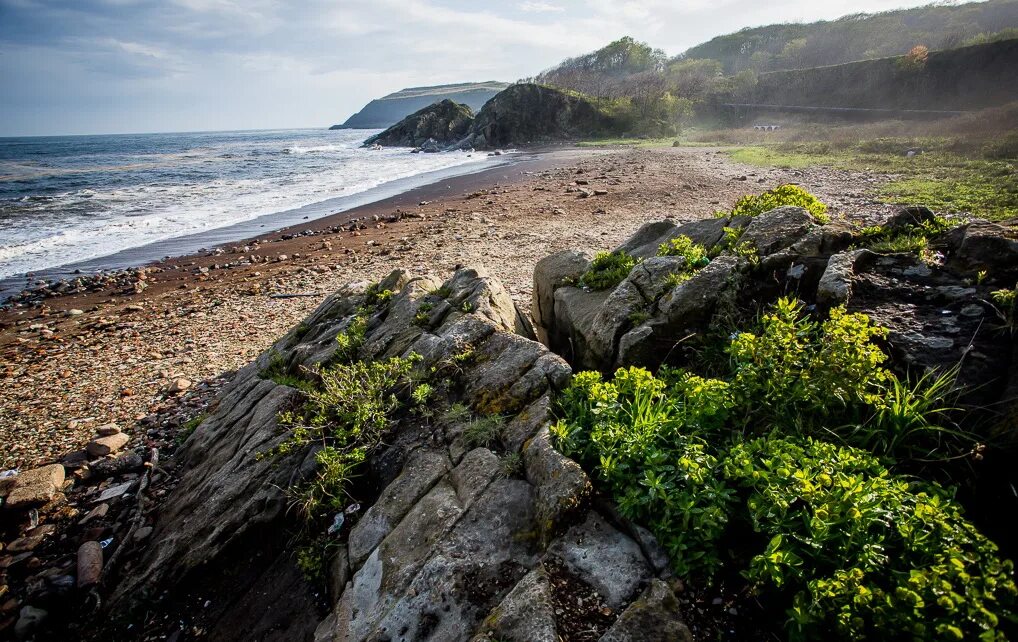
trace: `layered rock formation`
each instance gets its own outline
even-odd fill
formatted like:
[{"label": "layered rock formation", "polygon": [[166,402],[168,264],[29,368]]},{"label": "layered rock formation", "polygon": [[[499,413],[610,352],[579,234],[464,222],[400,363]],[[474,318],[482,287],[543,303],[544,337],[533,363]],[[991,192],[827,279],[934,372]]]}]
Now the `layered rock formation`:
[{"label": "layered rock formation", "polygon": [[[141,604],[174,612],[185,604],[212,599],[191,624],[203,624],[210,639],[421,640],[557,640],[560,633],[578,625],[575,600],[580,597],[580,619],[598,620],[605,640],[635,640],[648,617],[679,640],[689,636],[678,615],[661,553],[646,532],[590,508],[588,479],[578,465],[551,448],[547,427],[553,391],[567,384],[571,371],[566,362],[526,336],[531,328],[499,283],[478,270],[462,269],[445,283],[395,272],[377,288],[399,292],[372,313],[360,357],[367,360],[414,354],[423,357],[417,368],[423,374],[444,368],[467,349],[473,356],[454,377],[456,398],[482,415],[500,415],[505,425],[498,443],[475,447],[464,435],[466,420],[419,416],[401,418],[371,460],[362,491],[363,510],[349,513],[353,526],[337,535],[327,577],[330,593],[318,604],[295,569],[287,491],[313,473],[313,453],[301,452],[279,459],[258,457],[286,439],[277,416],[297,402],[300,392],[259,375],[272,365],[290,374],[330,359],[338,348],[335,339],[366,306],[366,296],[354,290],[340,292],[322,305],[304,324],[238,374],[213,413],[185,443],[181,484],[157,514],[149,546],[129,565],[112,601],[119,613]],[[154,602],[145,600],[149,586],[169,591],[173,598]],[[506,473],[505,457],[519,458],[519,472]],[[126,621],[107,634],[124,634]],[[561,614],[568,600],[572,621]]]},{"label": "layered rock formation", "polygon": [[[313,314],[237,375],[169,467],[133,453],[94,463],[92,475],[131,475],[131,482],[112,487],[124,497],[138,493],[137,509],[115,508],[138,525],[106,558],[95,537],[77,554],[77,582],[105,600],[90,630],[94,639],[186,638],[198,631],[209,640],[469,640],[474,642],[590,639],[605,642],[692,639],[682,615],[691,609],[664,551],[646,530],[619,517],[609,502],[592,497],[591,481],[578,465],[552,448],[549,432],[555,393],[568,383],[573,368],[608,370],[620,366],[691,362],[704,336],[748,324],[776,297],[792,294],[821,309],[843,304],[888,328],[885,348],[900,371],[959,366],[966,401],[977,403],[991,419],[985,436],[1013,442],[1018,363],[1013,336],[1014,311],[996,307],[992,293],[1018,279],[1018,238],[1011,227],[975,220],[932,236],[933,255],[875,254],[857,231],[838,224],[821,225],[801,208],[780,208],[753,218],[719,218],[678,225],[667,221],[645,225],[619,249],[641,260],[617,286],[596,293],[580,285],[591,261],[577,252],[560,252],[541,261],[536,268],[532,317],[517,310],[501,284],[480,269],[460,269],[444,282],[396,271],[373,288],[352,285],[329,298]],[[362,322],[365,330],[355,358],[368,362],[419,354],[414,381],[429,381],[437,390],[421,411],[400,414],[361,468],[347,508],[335,516],[336,531],[307,533],[295,514],[292,494],[316,474],[317,446],[271,455],[291,434],[279,416],[302,405],[301,377],[340,355],[336,338]],[[57,503],[66,484],[60,465],[0,483],[0,495],[12,512]],[[659,246],[682,235],[716,252],[707,264],[691,272],[681,256],[657,256]],[[296,549],[308,536],[328,538],[321,579],[309,580],[298,570]],[[179,477],[179,483],[163,500],[142,502],[151,475]],[[912,208],[887,223],[888,231],[929,222],[932,213]],[[498,419],[498,433],[481,441],[471,435],[473,421]],[[21,615],[25,630],[47,632],[38,612],[29,604]],[[111,446],[112,429],[94,443]],[[448,412],[456,403],[470,410],[465,414]],[[71,582],[73,570],[53,576]]]},{"label": "layered rock formation", "polygon": [[367,139],[363,145],[368,146],[376,144],[384,146],[420,147],[427,145],[424,151],[439,151],[440,147],[444,147],[461,140],[470,129],[474,119],[473,112],[469,106],[446,99],[419,110],[382,132]]},{"label": "layered rock formation", "polygon": [[458,104],[465,104],[475,112],[497,93],[507,87],[508,83],[491,81],[479,83],[464,83],[436,86],[408,88],[371,101],[358,112],[341,124],[330,127],[330,129],[380,129],[389,127],[414,112],[442,100],[450,100]]}]

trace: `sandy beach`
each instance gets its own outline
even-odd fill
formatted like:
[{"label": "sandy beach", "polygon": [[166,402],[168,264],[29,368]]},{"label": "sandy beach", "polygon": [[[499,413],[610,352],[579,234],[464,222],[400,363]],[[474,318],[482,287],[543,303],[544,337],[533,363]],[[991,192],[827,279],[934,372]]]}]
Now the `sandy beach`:
[{"label": "sandy beach", "polygon": [[685,221],[707,217],[748,193],[757,193],[783,183],[799,183],[828,203],[834,217],[868,222],[886,216],[892,208],[875,202],[863,186],[883,180],[878,176],[845,171],[764,169],[735,164],[719,149],[690,147],[653,149],[558,149],[540,153],[532,160],[444,180],[341,213],[200,253],[149,264],[143,274],[144,288],[122,287],[46,299],[41,305],[21,306],[0,313],[0,444],[0,470],[48,462],[82,446],[101,424],[116,423],[135,438],[146,438],[145,418],[181,407],[174,422],[197,414],[229,373],[251,361],[343,283],[375,280],[400,267],[419,274],[447,275],[458,265],[482,266],[503,281],[518,305],[529,310],[533,267],[543,256],[568,247],[591,253],[612,248],[645,222],[668,218]]}]

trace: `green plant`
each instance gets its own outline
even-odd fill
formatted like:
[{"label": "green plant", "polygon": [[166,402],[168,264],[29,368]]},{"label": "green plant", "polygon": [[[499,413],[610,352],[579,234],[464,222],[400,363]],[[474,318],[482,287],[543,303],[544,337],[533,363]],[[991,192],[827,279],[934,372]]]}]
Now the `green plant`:
[{"label": "green plant", "polygon": [[425,404],[430,399],[434,392],[433,387],[427,383],[421,383],[412,390],[411,398],[414,404],[419,406]]},{"label": "green plant", "polygon": [[827,214],[827,206],[807,191],[795,185],[783,185],[767,191],[759,195],[746,195],[739,199],[731,212],[731,216],[756,216],[782,206],[795,206],[805,208],[818,222],[825,223],[830,220]]},{"label": "green plant", "polygon": [[193,417],[182,425],[179,430],[176,439],[178,445],[183,443],[209,415],[203,412]]},{"label": "green plant", "polygon": [[513,452],[505,455],[500,458],[500,469],[499,474],[506,479],[520,477],[524,469],[523,458],[519,452]]},{"label": "green plant", "polygon": [[346,329],[340,332],[337,336],[336,341],[338,345],[334,358],[341,362],[351,362],[355,360],[361,347],[363,346],[366,337],[367,325],[367,320],[364,315],[358,314],[351,319]]},{"label": "green plant", "polygon": [[603,290],[611,288],[617,285],[628,276],[633,267],[637,264],[637,260],[622,250],[614,252],[599,252],[591,263],[587,271],[583,274],[581,281],[585,286],[593,290]]},{"label": "green plant", "polygon": [[502,439],[505,427],[505,419],[499,415],[492,415],[484,417],[476,418],[467,425],[463,432],[464,440],[468,447],[473,448],[484,446],[490,448],[498,444]]},{"label": "green plant", "polygon": [[634,311],[628,316],[628,320],[631,326],[635,327],[640,325],[644,323],[649,320],[651,316],[648,312],[644,311]]},{"label": "green plant", "polygon": [[725,478],[747,494],[745,505],[753,530],[770,538],[766,548],[753,558],[744,574],[759,587],[778,589],[792,595],[788,631],[791,640],[812,640],[832,632],[845,639],[1007,639],[997,630],[1001,617],[1012,617],[1016,591],[1010,562],[999,559],[997,548],[962,517],[960,507],[938,486],[916,483],[892,475],[873,457],[861,450],[836,446],[811,439],[767,438],[734,445],[722,465]]},{"label": "green plant", "polygon": [[315,454],[316,470],[313,479],[290,490],[293,504],[305,520],[313,519],[326,509],[338,510],[344,507],[350,482],[369,451],[376,446],[389,425],[390,417],[401,405],[395,393],[397,387],[407,385],[409,375],[417,358],[394,358],[385,361],[340,363],[316,371],[318,385],[305,391],[305,402],[299,410],[280,413],[279,423],[290,431],[288,438],[271,450],[259,456],[279,456],[316,444],[321,445]]},{"label": "green plant", "polygon": [[687,266],[691,269],[701,268],[709,263],[709,260],[706,249],[701,245],[693,242],[690,237],[684,235],[680,235],[669,240],[660,246],[658,252],[658,256],[675,256],[684,258]]},{"label": "green plant", "polygon": [[418,307],[415,315],[413,319],[413,324],[420,327],[428,327],[431,320],[431,312],[434,308],[434,304],[427,302],[422,302]]},{"label": "green plant", "polygon": [[448,408],[443,415],[443,419],[450,424],[457,424],[468,420],[472,414],[469,408],[465,405],[461,403],[455,403]]},{"label": "green plant", "polygon": [[464,301],[461,305],[461,311],[468,314],[474,311],[474,305],[469,301]]},{"label": "green plant", "polygon": [[985,270],[981,270],[977,272],[976,279],[976,285],[980,285],[984,282],[988,275],[988,272]]},{"label": "green plant", "polygon": [[451,293],[451,291],[448,287],[442,286],[429,291],[429,295],[443,299],[448,298]]},{"label": "green plant", "polygon": [[1015,327],[1016,311],[1016,301],[1018,301],[1018,286],[1013,289],[1001,289],[991,292],[991,297],[996,305],[999,306],[998,312],[1003,319],[1007,327],[1012,329]]}]

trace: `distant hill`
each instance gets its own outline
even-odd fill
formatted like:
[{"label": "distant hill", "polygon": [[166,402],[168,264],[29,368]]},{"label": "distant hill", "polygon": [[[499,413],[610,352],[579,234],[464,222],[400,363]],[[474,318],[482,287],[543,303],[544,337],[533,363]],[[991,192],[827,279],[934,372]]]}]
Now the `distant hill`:
[{"label": "distant hill", "polygon": [[1018,38],[941,51],[931,52],[917,64],[909,56],[883,58],[815,68],[772,72],[760,74],[757,82],[735,98],[742,102],[760,105],[806,106],[811,107],[908,110],[976,110],[1018,101],[1018,84],[1015,79],[1018,68]]},{"label": "distant hill", "polygon": [[853,14],[835,20],[801,24],[778,24],[744,29],[736,33],[720,36],[687,50],[680,58],[718,61],[726,75],[748,70],[759,72],[826,66],[855,61],[903,55],[916,45],[924,45],[932,50],[948,49],[1009,37],[1018,37],[1018,0],[989,0],[985,2],[950,5],[939,4],[872,14]]},{"label": "distant hill", "polygon": [[478,111],[490,98],[507,87],[508,83],[489,81],[478,83],[464,83],[424,87],[408,88],[371,101],[363,108],[340,125],[334,125],[329,129],[377,129],[389,127],[411,114],[442,100],[450,100],[455,103],[468,105],[473,111]]}]

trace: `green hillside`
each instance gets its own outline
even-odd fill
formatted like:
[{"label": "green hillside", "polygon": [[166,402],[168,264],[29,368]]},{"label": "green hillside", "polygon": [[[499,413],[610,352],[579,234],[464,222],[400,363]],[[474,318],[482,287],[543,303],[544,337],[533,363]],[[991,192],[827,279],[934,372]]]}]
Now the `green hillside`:
[{"label": "green hillside", "polygon": [[1018,0],[990,0],[958,5],[935,5],[871,14],[853,14],[835,20],[801,24],[777,24],[744,29],[735,33],[721,36],[687,50],[681,57],[688,59],[707,59],[719,62],[725,73],[732,74],[747,70],[761,72],[833,65],[853,61],[902,55],[918,44],[934,50],[948,49],[1008,36],[1018,38]]}]

